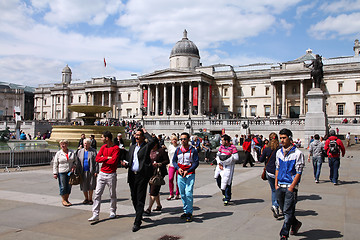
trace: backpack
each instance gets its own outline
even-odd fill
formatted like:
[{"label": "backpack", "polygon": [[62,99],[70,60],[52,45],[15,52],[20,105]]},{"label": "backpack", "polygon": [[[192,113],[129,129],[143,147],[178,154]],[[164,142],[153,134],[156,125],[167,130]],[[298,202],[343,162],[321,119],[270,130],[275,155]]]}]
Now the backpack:
[{"label": "backpack", "polygon": [[340,148],[338,144],[337,143],[337,139],[333,140],[331,140],[329,144],[329,153],[333,154],[331,155],[339,154],[340,152]]}]

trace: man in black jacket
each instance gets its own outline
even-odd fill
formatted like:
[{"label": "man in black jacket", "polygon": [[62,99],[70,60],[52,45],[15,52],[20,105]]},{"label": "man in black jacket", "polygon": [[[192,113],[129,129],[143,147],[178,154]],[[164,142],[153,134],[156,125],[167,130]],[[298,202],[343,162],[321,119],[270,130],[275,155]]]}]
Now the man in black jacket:
[{"label": "man in black jacket", "polygon": [[[132,231],[135,232],[139,230],[142,222],[142,216],[144,211],[144,207],[147,193],[147,187],[149,180],[153,174],[153,170],[151,165],[150,154],[151,149],[155,146],[155,140],[144,128],[136,131],[135,135],[136,143],[130,146],[127,158],[128,163],[123,163],[124,166],[128,166],[128,181],[130,188],[132,201],[134,208],[136,212],[136,215]],[[146,138],[148,141],[147,143],[145,140]]]}]

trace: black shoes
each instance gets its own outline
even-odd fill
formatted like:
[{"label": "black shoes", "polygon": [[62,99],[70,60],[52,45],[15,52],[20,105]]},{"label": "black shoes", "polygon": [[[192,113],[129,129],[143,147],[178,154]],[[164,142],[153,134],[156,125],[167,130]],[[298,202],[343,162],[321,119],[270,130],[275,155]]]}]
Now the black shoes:
[{"label": "black shoes", "polygon": [[134,224],[132,230],[132,232],[138,232],[136,231],[140,230],[140,225]]},{"label": "black shoes", "polygon": [[297,234],[299,230],[302,225],[302,224],[299,220],[296,225],[292,226],[291,229],[290,235],[296,235]]}]

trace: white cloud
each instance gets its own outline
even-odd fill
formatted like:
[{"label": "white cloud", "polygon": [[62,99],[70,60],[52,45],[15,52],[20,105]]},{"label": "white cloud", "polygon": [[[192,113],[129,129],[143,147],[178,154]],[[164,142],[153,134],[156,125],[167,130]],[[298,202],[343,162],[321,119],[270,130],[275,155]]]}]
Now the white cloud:
[{"label": "white cloud", "polygon": [[123,4],[118,0],[75,0],[32,0],[32,4],[34,8],[38,11],[46,11],[44,18],[47,22],[52,24],[66,27],[67,25],[77,23],[85,23],[97,25],[102,25],[107,18],[111,15],[116,14],[123,8]]},{"label": "white cloud", "polygon": [[138,0],[133,0],[128,3],[124,12],[117,21],[120,26],[129,28],[132,32],[136,33],[142,41],[161,41],[165,43],[172,43],[177,41],[181,35],[183,29],[187,29],[191,38],[201,47],[208,47],[212,44],[221,41],[233,41],[240,42],[247,38],[257,35],[266,30],[275,23],[275,15],[298,3],[300,1],[273,1],[269,0],[255,1],[248,0],[244,1],[231,0],[227,1],[210,1],[202,0],[198,1],[186,0],[177,0],[173,1],[161,0],[154,1]]},{"label": "white cloud", "polygon": [[360,10],[360,0],[339,0],[341,1],[337,1],[327,2],[321,5],[320,9],[326,12],[335,13],[345,12],[352,11]]},{"label": "white cloud", "polygon": [[330,16],[314,25],[311,26],[309,30],[309,34],[318,39],[321,39],[352,36],[352,38],[359,33],[360,23],[359,19],[360,17],[360,13],[353,13],[348,15],[344,14],[334,17]]},{"label": "white cloud", "polygon": [[314,2],[312,2],[312,3],[300,6],[296,9],[296,14],[295,18],[298,19],[300,19],[304,13],[305,13],[311,10],[315,7],[316,3]]},{"label": "white cloud", "polygon": [[284,19],[280,19],[280,25],[285,31],[287,36],[290,36],[291,32],[291,28],[292,29],[294,25],[289,23]]},{"label": "white cloud", "polygon": [[[74,78],[85,80],[98,76],[108,75],[120,78],[129,78],[131,73],[145,74],[158,69],[168,68],[169,64],[169,57],[171,46],[182,37],[182,33],[185,28],[189,31],[189,37],[199,48],[201,52],[201,61],[207,64],[221,63],[242,64],[260,61],[260,58],[253,58],[240,55],[235,57],[223,51],[215,49],[225,42],[230,42],[235,45],[251,37],[258,35],[274,26],[279,15],[289,8],[296,5],[300,0],[281,0],[277,1],[267,0],[254,1],[250,0],[241,1],[235,0],[220,1],[216,0],[200,0],[196,1],[184,0],[167,1],[163,0],[130,0],[123,4],[117,0],[31,0],[27,1],[19,0],[0,1],[0,61],[0,81],[15,82],[32,86],[39,84],[61,82],[61,69],[67,64],[72,68]],[[110,27],[103,23],[111,17],[117,18],[120,26],[115,26],[110,23]],[[288,32],[293,26],[282,19],[282,25]],[[81,23],[86,27],[80,33],[75,30]],[[105,56],[109,66],[104,70],[102,61]],[[108,34],[116,31],[124,31],[126,35]],[[105,34],[90,31],[95,28],[103,30]],[[156,43],[156,41],[169,44],[165,46]]]}]

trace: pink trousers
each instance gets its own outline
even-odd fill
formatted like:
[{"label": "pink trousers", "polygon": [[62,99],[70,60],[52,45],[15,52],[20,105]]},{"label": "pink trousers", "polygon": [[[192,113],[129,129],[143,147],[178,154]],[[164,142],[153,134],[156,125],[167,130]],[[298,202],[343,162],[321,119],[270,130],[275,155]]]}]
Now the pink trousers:
[{"label": "pink trousers", "polygon": [[168,169],[169,181],[169,187],[170,195],[173,196],[174,196],[174,178],[176,178],[175,180],[176,188],[176,194],[178,197],[179,193],[179,189],[177,184],[177,177],[178,173],[175,169],[175,168],[171,166],[170,165]]}]

